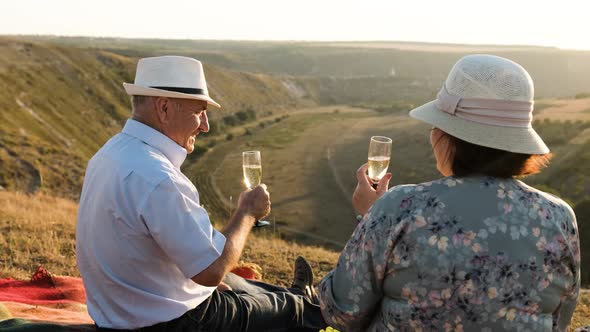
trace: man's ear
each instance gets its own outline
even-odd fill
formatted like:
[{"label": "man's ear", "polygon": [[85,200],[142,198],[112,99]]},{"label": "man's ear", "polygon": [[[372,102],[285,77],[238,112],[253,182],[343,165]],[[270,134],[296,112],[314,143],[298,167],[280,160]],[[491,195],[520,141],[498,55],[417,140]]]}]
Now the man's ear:
[{"label": "man's ear", "polygon": [[169,120],[169,115],[168,110],[170,109],[171,105],[170,101],[168,98],[164,97],[158,97],[155,101],[155,106],[157,117],[160,123],[163,124],[167,124]]}]

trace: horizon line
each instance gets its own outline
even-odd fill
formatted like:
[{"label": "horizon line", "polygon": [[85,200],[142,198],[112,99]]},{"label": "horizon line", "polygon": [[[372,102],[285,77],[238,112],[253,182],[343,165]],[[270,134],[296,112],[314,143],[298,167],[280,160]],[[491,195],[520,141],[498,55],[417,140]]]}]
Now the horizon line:
[{"label": "horizon line", "polygon": [[148,40],[171,41],[200,41],[223,42],[249,42],[272,43],[365,43],[417,44],[430,45],[440,45],[462,47],[489,47],[512,48],[534,48],[551,49],[569,51],[573,51],[590,52],[590,49],[578,48],[563,48],[558,46],[550,45],[518,44],[502,44],[454,42],[421,41],[403,40],[381,40],[377,39],[371,40],[319,40],[297,39],[235,39],[229,38],[225,39],[213,38],[177,38],[155,37],[108,36],[74,35],[50,34],[10,34],[0,33],[0,36],[7,37],[27,37],[50,38],[65,38],[108,39],[131,40]]}]

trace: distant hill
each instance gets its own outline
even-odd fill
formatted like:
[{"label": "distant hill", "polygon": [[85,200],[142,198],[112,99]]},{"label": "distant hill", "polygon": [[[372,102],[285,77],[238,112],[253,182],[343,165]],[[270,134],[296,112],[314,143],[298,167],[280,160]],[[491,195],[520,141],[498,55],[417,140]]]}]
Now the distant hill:
[{"label": "distant hill", "polygon": [[299,77],[316,84],[321,91],[322,102],[330,104],[336,101],[342,103],[387,104],[402,98],[419,102],[434,95],[454,63],[464,54],[487,53],[507,57],[523,65],[530,73],[536,84],[536,95],[543,98],[573,96],[579,92],[590,92],[590,51],[563,50],[550,47],[446,44],[405,42],[292,42],[177,40],[68,37],[25,37],[71,47],[102,49],[128,56],[141,56],[157,54],[184,54],[196,57],[215,65],[239,71],[252,72]]},{"label": "distant hill", "polygon": [[[120,130],[130,114],[129,98],[122,87],[122,82],[132,82],[137,58],[96,49],[67,47],[49,44],[42,41],[25,41],[10,37],[0,37],[0,132],[0,188],[30,192],[40,187],[63,196],[78,197],[86,162],[107,139]],[[224,108],[210,111],[212,122],[220,121],[223,117],[245,109],[251,110],[256,114],[280,113],[292,108],[314,103],[312,95],[296,82],[286,79],[278,79],[268,75],[237,72],[206,64],[205,69],[211,94]]]}]

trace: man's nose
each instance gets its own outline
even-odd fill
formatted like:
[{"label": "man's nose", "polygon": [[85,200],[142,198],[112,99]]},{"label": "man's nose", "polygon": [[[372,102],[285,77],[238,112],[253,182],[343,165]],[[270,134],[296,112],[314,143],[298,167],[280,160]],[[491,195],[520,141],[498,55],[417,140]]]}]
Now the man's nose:
[{"label": "man's nose", "polygon": [[205,110],[205,112],[202,113],[201,118],[201,123],[200,127],[199,127],[202,132],[208,132],[209,130],[209,126],[208,117]]}]

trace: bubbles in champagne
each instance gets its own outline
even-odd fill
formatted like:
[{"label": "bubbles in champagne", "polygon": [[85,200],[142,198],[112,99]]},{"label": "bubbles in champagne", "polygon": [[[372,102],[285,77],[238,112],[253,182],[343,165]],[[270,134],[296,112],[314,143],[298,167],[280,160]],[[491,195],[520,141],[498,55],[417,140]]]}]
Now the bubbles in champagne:
[{"label": "bubbles in champagne", "polygon": [[244,179],[246,186],[250,189],[254,188],[255,187],[259,184],[260,184],[262,175],[262,169],[260,165],[243,165],[243,169]]},{"label": "bubbles in champagne", "polygon": [[369,178],[374,181],[378,181],[385,175],[390,162],[390,157],[386,156],[373,156],[368,158],[368,172]]}]

